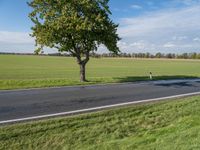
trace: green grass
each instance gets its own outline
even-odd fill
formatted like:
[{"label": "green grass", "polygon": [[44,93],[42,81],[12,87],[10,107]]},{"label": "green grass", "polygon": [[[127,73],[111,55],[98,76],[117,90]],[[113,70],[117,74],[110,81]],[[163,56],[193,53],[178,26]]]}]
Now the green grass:
[{"label": "green grass", "polygon": [[95,113],[91,113],[72,117],[63,117],[59,118],[14,125],[2,126],[0,128],[0,149],[13,149],[18,150],[40,149],[44,150],[49,149],[74,149],[72,150],[81,149],[93,149],[97,150],[112,149],[116,150],[119,149],[134,149],[163,150],[182,149],[180,150],[200,149],[200,96],[193,97],[175,100],[143,104],[103,111]]},{"label": "green grass", "polygon": [[177,78],[196,77],[200,77],[200,61],[186,60],[165,60],[137,59],[133,59],[111,58],[91,59],[87,66],[87,79],[90,81],[87,83],[79,83],[79,68],[74,58],[58,57],[31,56],[1,55],[0,56],[0,89],[15,89],[20,88],[43,87],[86,84],[105,83],[122,82],[144,80],[148,80],[148,75],[151,70],[156,77],[153,79],[166,79]]}]

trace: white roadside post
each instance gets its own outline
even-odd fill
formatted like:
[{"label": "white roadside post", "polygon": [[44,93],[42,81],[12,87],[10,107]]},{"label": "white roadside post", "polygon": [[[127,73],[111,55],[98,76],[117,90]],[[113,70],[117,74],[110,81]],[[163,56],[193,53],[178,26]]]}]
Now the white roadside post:
[{"label": "white roadside post", "polygon": [[149,75],[150,80],[152,80],[153,79],[152,74],[152,72],[150,72]]}]

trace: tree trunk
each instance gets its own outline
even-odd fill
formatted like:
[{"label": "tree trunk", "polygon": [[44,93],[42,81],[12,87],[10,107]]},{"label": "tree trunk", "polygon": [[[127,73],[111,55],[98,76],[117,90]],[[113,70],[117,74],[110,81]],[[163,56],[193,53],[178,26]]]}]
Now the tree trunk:
[{"label": "tree trunk", "polygon": [[84,63],[79,64],[80,66],[80,81],[82,82],[86,82],[87,81],[85,75],[85,68],[86,64]]},{"label": "tree trunk", "polygon": [[89,60],[89,52],[88,50],[85,54],[85,59],[82,60],[80,54],[80,53],[76,55],[77,61],[78,65],[79,63],[80,69],[80,81],[83,82],[87,82],[86,77],[85,78],[86,74],[85,67],[87,63]]}]

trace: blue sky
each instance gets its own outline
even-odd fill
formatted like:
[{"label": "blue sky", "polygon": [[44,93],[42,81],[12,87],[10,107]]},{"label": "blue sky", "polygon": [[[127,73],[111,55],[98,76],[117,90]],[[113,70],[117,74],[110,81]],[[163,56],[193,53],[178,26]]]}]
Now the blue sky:
[{"label": "blue sky", "polygon": [[[200,0],[123,0],[110,0],[109,4],[112,12],[111,18],[120,25],[118,31],[119,34],[122,39],[118,44],[122,52],[127,52],[131,53],[136,52],[149,52],[153,53],[160,52],[172,52],[176,53],[191,52],[200,52]],[[27,0],[0,0],[0,52],[34,52],[34,40],[29,35],[32,24],[28,17],[28,13],[32,10],[26,5]],[[98,52],[106,52],[105,48],[101,46]],[[56,50],[46,49],[46,52],[56,52]]]}]

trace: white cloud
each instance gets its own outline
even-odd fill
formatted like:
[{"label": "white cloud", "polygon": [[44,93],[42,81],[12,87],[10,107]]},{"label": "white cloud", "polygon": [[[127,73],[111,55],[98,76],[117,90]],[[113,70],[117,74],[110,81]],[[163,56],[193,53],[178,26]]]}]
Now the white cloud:
[{"label": "white cloud", "polygon": [[193,41],[200,42],[200,38],[198,37],[197,37],[193,39]]},{"label": "white cloud", "polygon": [[136,41],[132,43],[130,42],[119,41],[118,44],[119,47],[122,52],[134,53],[133,52],[132,50],[134,49],[134,52],[143,52],[143,50],[147,50],[145,51],[151,50],[155,48],[155,45],[154,44],[143,41]]},{"label": "white cloud", "polygon": [[144,49],[146,45],[143,41],[139,41],[137,42],[131,43],[130,45],[131,47],[135,47],[137,49]]},{"label": "white cloud", "polygon": [[29,36],[29,33],[19,32],[12,32],[4,31],[0,31],[0,41],[1,45],[2,43],[6,44],[4,43],[11,44],[32,44],[34,43],[34,39],[33,38]]},{"label": "white cloud", "polygon": [[143,41],[139,41],[132,43],[128,43],[119,41],[118,44],[119,48],[124,51],[128,50],[133,48],[139,50],[143,49],[147,46],[146,45]]},{"label": "white cloud", "polygon": [[[200,5],[196,6],[185,7],[184,9],[169,9],[162,11],[155,11],[151,13],[142,16],[130,18],[122,18],[120,22],[120,26],[118,32],[121,37],[122,37],[122,41],[126,41],[128,46],[127,51],[132,48],[132,52],[138,49],[131,46],[131,43],[134,43],[138,41],[142,41],[146,44],[143,49],[145,51],[153,51],[151,52],[159,51],[166,52],[164,51],[183,52],[180,50],[186,50],[190,51],[195,50],[200,50],[200,43],[195,44],[193,39],[196,37],[200,37]],[[172,41],[173,39],[173,43],[168,41]],[[149,46],[149,48],[146,47]]]},{"label": "white cloud", "polygon": [[168,48],[176,47],[175,46],[175,45],[169,42],[169,43],[164,44],[163,47]]},{"label": "white cloud", "polygon": [[186,36],[174,36],[172,39],[176,41],[180,41],[185,40],[189,37]]},{"label": "white cloud", "polygon": [[29,33],[23,32],[12,32],[4,31],[0,31],[0,52],[14,52],[18,53],[23,52],[30,52],[30,53],[34,52],[34,40],[33,38],[29,36]]},{"label": "white cloud", "polygon": [[200,0],[176,0],[176,2],[181,3],[182,3],[189,6],[189,5],[193,5],[198,4],[200,3]]},{"label": "white cloud", "polygon": [[118,47],[121,49],[125,50],[129,47],[127,43],[125,42],[119,41],[118,43]]},{"label": "white cloud", "polygon": [[142,9],[142,6],[134,4],[130,6],[132,7],[130,8],[135,9]]},{"label": "white cloud", "polygon": [[[34,38],[33,38],[28,34],[30,33],[24,32],[16,32],[0,31],[0,52],[8,52],[25,53],[33,53],[35,49],[35,43]],[[47,53],[58,52],[55,49],[45,48],[44,47],[44,51]]]},{"label": "white cloud", "polygon": [[190,30],[195,30],[200,29],[200,23],[198,19],[200,19],[200,7],[194,7],[192,8],[178,11],[164,12],[159,12],[153,13],[150,15],[134,18],[125,18],[121,19],[121,24],[122,26],[119,30],[119,34],[120,32],[122,36],[128,36],[132,37],[133,36],[145,34],[150,33],[157,33],[161,31],[163,32],[161,33],[172,31],[176,33],[181,31]]}]

